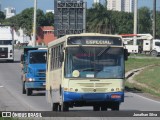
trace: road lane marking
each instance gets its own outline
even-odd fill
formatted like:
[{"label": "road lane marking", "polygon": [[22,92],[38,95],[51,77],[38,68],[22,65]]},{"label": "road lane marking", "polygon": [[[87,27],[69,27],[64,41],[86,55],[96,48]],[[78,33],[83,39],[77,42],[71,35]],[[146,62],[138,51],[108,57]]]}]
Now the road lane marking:
[{"label": "road lane marking", "polygon": [[3,86],[0,86],[1,89]]},{"label": "road lane marking", "polygon": [[148,98],[137,94],[129,92],[130,93],[137,96],[147,100],[150,101],[160,104],[160,102],[159,101]]}]

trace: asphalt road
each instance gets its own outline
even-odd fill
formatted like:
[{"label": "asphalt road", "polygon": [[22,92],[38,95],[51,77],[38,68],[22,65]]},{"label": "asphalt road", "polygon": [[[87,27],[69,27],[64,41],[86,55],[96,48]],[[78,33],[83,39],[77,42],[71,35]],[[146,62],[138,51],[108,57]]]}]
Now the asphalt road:
[{"label": "asphalt road", "polygon": [[[22,83],[20,79],[21,75],[21,70],[19,60],[21,51],[17,50],[15,50],[15,61],[14,63],[10,63],[0,62],[0,111],[50,111],[50,106],[46,101],[45,95],[45,91],[41,92],[34,92],[33,96],[27,96],[23,94],[22,93]],[[146,97],[142,96],[143,93],[139,92],[128,92],[128,90],[125,94],[125,102],[121,104],[120,111],[160,111],[160,101],[151,99]],[[92,111],[92,107],[80,107],[76,108],[70,109],[71,112],[82,111]],[[87,119],[97,120],[101,120],[105,119],[108,120],[112,120],[113,118],[103,117],[90,118],[86,117],[82,119],[89,120]],[[128,120],[130,118],[124,117],[126,118],[114,118],[115,120],[120,120],[120,119],[124,120]],[[160,118],[156,118],[156,117],[153,118],[149,117],[151,118],[146,118],[145,119],[149,120],[159,120]],[[144,118],[134,118],[132,116],[131,120],[144,120],[144,119]],[[64,118],[70,120],[74,119],[76,118]],[[53,118],[57,120],[61,119],[59,118]],[[79,117],[75,119],[81,119],[80,117]]]}]

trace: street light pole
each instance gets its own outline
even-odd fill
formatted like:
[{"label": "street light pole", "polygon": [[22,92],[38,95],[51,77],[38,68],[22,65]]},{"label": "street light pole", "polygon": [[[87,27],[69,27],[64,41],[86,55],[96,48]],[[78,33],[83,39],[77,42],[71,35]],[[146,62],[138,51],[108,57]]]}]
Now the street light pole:
[{"label": "street light pole", "polygon": [[32,46],[35,47],[36,41],[36,16],[37,12],[36,14],[37,8],[37,0],[34,0],[34,14],[33,27],[33,31],[32,44],[33,42]]},{"label": "street light pole", "polygon": [[[137,11],[138,1],[136,0],[134,2],[134,32],[133,30],[134,34],[137,34]],[[137,45],[137,38],[138,37],[134,36],[133,44],[136,45]]]},{"label": "street light pole", "polygon": [[155,39],[156,35],[156,0],[153,0],[153,39]]}]

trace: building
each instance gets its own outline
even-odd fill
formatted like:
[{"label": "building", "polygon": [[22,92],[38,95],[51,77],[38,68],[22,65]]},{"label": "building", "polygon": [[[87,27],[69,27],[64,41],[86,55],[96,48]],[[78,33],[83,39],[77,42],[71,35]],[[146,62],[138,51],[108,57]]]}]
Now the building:
[{"label": "building", "polygon": [[134,12],[134,0],[124,0],[124,11],[127,12]]},{"label": "building", "polygon": [[5,11],[4,12],[6,16],[6,18],[8,18],[12,17],[16,15],[16,9],[11,7],[5,8]]},{"label": "building", "polygon": [[100,3],[100,0],[94,0],[94,4],[99,3]]},{"label": "building", "polygon": [[54,27],[52,26],[42,26],[44,27],[39,27],[37,31],[37,35],[36,42],[40,45],[44,44],[47,45],[48,45],[48,43],[56,39],[56,37],[54,35]]},{"label": "building", "polygon": [[107,0],[107,9],[110,10],[119,11],[130,12],[134,12],[134,0]]},{"label": "building", "polygon": [[54,15],[54,10],[46,10],[46,13],[52,12]]},{"label": "building", "polygon": [[20,29],[16,31],[14,29],[14,40],[16,41],[16,45],[18,43],[24,44],[22,43],[29,43],[30,39],[30,37],[25,34],[23,29],[21,27]]}]

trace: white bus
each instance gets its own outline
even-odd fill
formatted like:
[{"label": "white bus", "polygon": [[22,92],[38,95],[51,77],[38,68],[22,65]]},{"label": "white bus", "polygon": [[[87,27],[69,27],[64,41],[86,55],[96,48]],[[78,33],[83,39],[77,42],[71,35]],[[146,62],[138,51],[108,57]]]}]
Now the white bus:
[{"label": "white bus", "polygon": [[127,60],[128,56],[127,50],[124,48],[121,36],[115,35],[109,35],[94,33],[85,33],[81,34],[67,35],[56,40],[48,44],[48,59],[46,75],[46,98],[51,104],[52,111],[58,111],[56,110],[64,111],[68,111],[70,107],[83,106],[93,106],[93,110],[96,111],[102,110],[103,111],[109,108],[112,110],[119,110],[120,103],[124,101],[124,88],[125,68],[124,61]]},{"label": "white bus", "polygon": [[13,32],[12,28],[10,26],[0,25],[0,60],[3,60],[13,62],[14,60],[14,45]]}]

